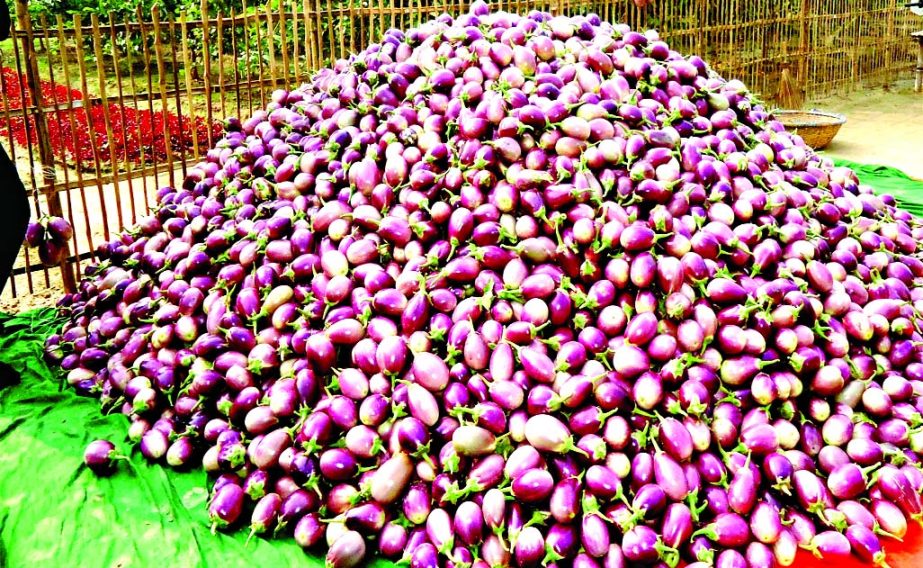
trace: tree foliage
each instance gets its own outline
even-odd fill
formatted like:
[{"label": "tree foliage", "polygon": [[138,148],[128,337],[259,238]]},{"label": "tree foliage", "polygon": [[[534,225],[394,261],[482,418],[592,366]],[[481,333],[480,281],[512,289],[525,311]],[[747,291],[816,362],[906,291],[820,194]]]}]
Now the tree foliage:
[{"label": "tree foliage", "polygon": [[[171,17],[184,11],[191,15],[199,16],[201,12],[199,0],[28,0],[29,11],[35,17],[43,14],[52,20],[57,14],[69,19],[76,14],[87,17],[95,14],[101,18],[107,19],[111,13],[117,19],[133,17],[139,7],[143,14],[150,14],[156,6],[160,10],[162,17]],[[219,11],[228,12],[233,8],[240,11],[243,5],[242,0],[209,0],[208,5],[212,13]],[[15,2],[11,0],[4,0],[9,4],[11,14],[15,14]],[[260,4],[258,0],[252,4]]]}]

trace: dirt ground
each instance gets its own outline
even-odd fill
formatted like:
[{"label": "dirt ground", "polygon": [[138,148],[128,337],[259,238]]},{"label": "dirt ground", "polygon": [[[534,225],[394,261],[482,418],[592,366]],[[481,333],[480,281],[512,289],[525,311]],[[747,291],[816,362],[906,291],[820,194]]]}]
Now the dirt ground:
[{"label": "dirt ground", "polygon": [[[825,150],[826,154],[859,162],[880,164],[899,168],[915,178],[923,179],[923,93],[913,93],[911,81],[903,81],[893,85],[889,90],[869,89],[841,96],[828,97],[810,102],[805,106],[844,114],[848,120],[829,147]],[[116,193],[122,194],[123,221],[128,222],[133,216],[128,195],[133,195],[138,212],[143,208],[146,194],[151,201],[156,187],[167,180],[164,174],[159,180],[148,179],[144,185],[141,180],[132,181],[131,188],[123,181],[117,193],[112,185],[103,187],[101,192],[96,188],[86,189],[86,210],[100,211],[100,201],[105,202],[109,214],[108,225],[113,232],[118,227]],[[0,297],[0,311],[15,312],[53,304],[63,291],[59,270],[53,268],[46,278],[40,271],[33,275],[34,293],[28,293],[25,275],[17,278],[17,297],[13,297],[8,287]],[[103,242],[104,231],[101,217],[88,228],[82,223],[84,208],[80,194],[76,190],[71,194],[79,252],[89,251],[89,238],[91,234],[94,246]]]},{"label": "dirt ground", "polygon": [[865,90],[845,96],[832,97],[815,101],[808,106],[844,114],[847,120],[833,141],[825,150],[826,154],[858,162],[886,165],[901,169],[914,178],[923,179],[923,93],[914,93],[911,81],[901,81],[886,91],[881,89]]}]

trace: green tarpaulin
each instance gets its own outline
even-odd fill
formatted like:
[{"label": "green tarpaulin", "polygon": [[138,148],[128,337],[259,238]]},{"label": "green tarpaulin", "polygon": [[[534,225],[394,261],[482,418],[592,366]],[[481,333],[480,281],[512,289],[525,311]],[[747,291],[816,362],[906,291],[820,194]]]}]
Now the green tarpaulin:
[{"label": "green tarpaulin", "polygon": [[14,316],[0,316],[6,331],[0,342],[0,359],[22,373],[21,383],[0,387],[0,567],[165,567],[322,566],[322,558],[309,556],[289,537],[269,541],[255,537],[247,544],[244,530],[233,535],[211,534],[206,511],[207,481],[203,471],[177,472],[165,466],[151,465],[135,450],[110,478],[98,478],[82,465],[83,448],[94,439],[109,438],[127,455],[131,449],[125,438],[128,419],[121,415],[102,416],[96,400],[76,396],[42,360],[43,339],[55,329],[54,311],[45,309]]},{"label": "green tarpaulin", "polygon": [[874,188],[877,193],[884,193],[893,195],[897,200],[900,207],[918,216],[923,216],[923,181],[913,179],[902,171],[888,166],[855,163],[847,160],[834,159],[836,165],[849,167],[855,171],[861,182]]},{"label": "green tarpaulin", "polygon": [[[56,327],[53,309],[44,309],[14,316],[0,316],[6,331],[0,339],[0,358],[22,374],[20,384],[0,385],[0,566],[21,567],[212,566],[216,567],[259,566],[320,566],[323,560],[305,554],[289,537],[269,541],[256,537],[247,543],[246,532],[211,534],[206,512],[207,480],[202,471],[180,472],[148,463],[135,451],[128,462],[120,463],[117,475],[98,479],[82,465],[82,451],[92,439],[109,438],[127,455],[131,450],[124,436],[129,421],[122,415],[101,416],[96,400],[76,396],[42,360],[42,342]],[[905,208],[923,215],[923,182],[916,182],[890,168],[843,163],[855,168],[863,182],[898,197]]]}]

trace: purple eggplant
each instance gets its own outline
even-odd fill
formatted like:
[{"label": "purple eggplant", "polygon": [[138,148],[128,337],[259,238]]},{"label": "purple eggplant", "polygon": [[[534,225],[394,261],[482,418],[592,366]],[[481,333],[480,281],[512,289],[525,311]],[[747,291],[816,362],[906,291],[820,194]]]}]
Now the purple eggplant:
[{"label": "purple eggplant", "polygon": [[330,546],[326,556],[326,565],[332,568],[350,568],[361,565],[366,553],[366,546],[363,538],[357,531],[347,531],[338,537],[334,543]]},{"label": "purple eggplant", "polygon": [[837,467],[830,472],[827,481],[827,486],[835,498],[840,499],[852,499],[858,496],[866,490],[867,481],[864,471],[857,465],[851,463],[847,463]]},{"label": "purple eggplant", "polygon": [[566,425],[556,418],[547,414],[540,414],[530,418],[526,424],[526,438],[531,445],[540,451],[563,454],[575,449],[574,440]]},{"label": "purple eggplant", "polygon": [[481,541],[483,533],[483,529],[484,521],[481,509],[477,504],[471,501],[467,501],[460,504],[456,510],[453,521],[454,531],[460,543],[470,546]]},{"label": "purple eggplant", "polygon": [[84,462],[91,471],[100,476],[110,475],[115,471],[116,460],[120,458],[114,444],[106,440],[95,440],[88,445],[84,453]]},{"label": "purple eggplant", "polygon": [[551,493],[554,487],[554,481],[552,476],[547,470],[535,468],[522,473],[515,478],[512,483],[512,493],[515,498],[523,502],[532,502],[541,501],[547,498]]},{"label": "purple eggplant", "polygon": [[841,533],[834,531],[826,531],[817,534],[812,540],[808,547],[820,558],[829,559],[839,557],[848,557],[851,552],[851,547],[849,539]]},{"label": "purple eggplant", "polygon": [[663,556],[676,557],[676,551],[664,546],[660,538],[654,530],[644,525],[638,525],[626,532],[623,537],[621,547],[625,558],[632,562],[653,563]]},{"label": "purple eggplant", "polygon": [[409,481],[413,471],[413,464],[408,455],[400,452],[395,454],[380,466],[374,475],[371,487],[371,497],[380,503],[389,504],[397,500]]},{"label": "purple eggplant", "polygon": [[881,492],[884,497],[890,500],[902,510],[904,514],[912,520],[919,521],[923,518],[923,509],[919,492],[915,489],[903,471],[892,465],[886,465],[875,472],[876,486]]},{"label": "purple eggplant", "polygon": [[243,489],[239,485],[233,484],[225,484],[212,497],[208,505],[209,517],[212,523],[213,531],[215,527],[225,528],[235,523],[241,515],[245,496]]},{"label": "purple eggplant", "polygon": [[299,520],[294,529],[294,538],[297,544],[306,550],[314,547],[320,542],[324,535],[324,527],[317,513],[308,513]]},{"label": "purple eggplant", "polygon": [[260,499],[256,504],[251,515],[250,532],[251,537],[256,534],[262,534],[275,527],[282,505],[282,499],[277,493],[269,493]]},{"label": "purple eggplant", "polygon": [[513,555],[518,565],[524,567],[538,566],[544,557],[545,553],[545,540],[539,529],[533,526],[527,526],[520,531],[513,549]]},{"label": "purple eggplant", "polygon": [[721,546],[728,547],[740,547],[746,544],[750,536],[750,529],[745,520],[739,515],[733,512],[729,512],[718,515],[715,520],[693,534],[693,536],[703,535]]}]

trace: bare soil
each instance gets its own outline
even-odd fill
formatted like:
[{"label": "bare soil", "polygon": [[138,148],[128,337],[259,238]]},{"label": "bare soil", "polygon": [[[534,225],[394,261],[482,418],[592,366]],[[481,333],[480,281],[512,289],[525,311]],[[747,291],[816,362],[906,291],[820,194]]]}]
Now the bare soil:
[{"label": "bare soil", "polygon": [[833,97],[813,102],[810,106],[816,108],[844,114],[847,120],[833,141],[824,151],[828,155],[858,162],[885,165],[901,169],[914,178],[923,179],[923,93],[913,93],[911,81],[903,81],[895,84],[890,90],[877,89],[859,91],[846,96]]},{"label": "bare soil", "polygon": [[[910,80],[895,83],[890,89],[868,89],[841,96],[835,96],[810,102],[805,106],[845,114],[847,121],[831,144],[824,150],[825,154],[864,163],[881,164],[901,169],[913,177],[923,180],[923,93],[913,93]],[[163,174],[159,179],[134,180],[129,188],[128,182],[122,182],[117,193],[112,185],[85,190],[86,209],[83,205],[83,196],[76,190],[71,192],[78,252],[87,252],[91,234],[94,247],[103,242],[105,233],[100,204],[105,203],[110,234],[117,230],[118,224],[116,193],[121,195],[122,221],[130,225],[133,218],[143,210],[145,201],[152,202],[154,192],[159,185],[167,181]],[[13,297],[9,286],[0,296],[0,312],[16,312],[54,304],[63,292],[59,270],[49,270],[47,278],[43,272],[33,273],[33,292],[30,294],[25,275],[17,277],[17,297]],[[91,223],[89,227],[83,222],[85,209],[91,212]],[[26,170],[30,167],[27,162],[17,164]],[[134,200],[135,212],[130,206]]]}]

